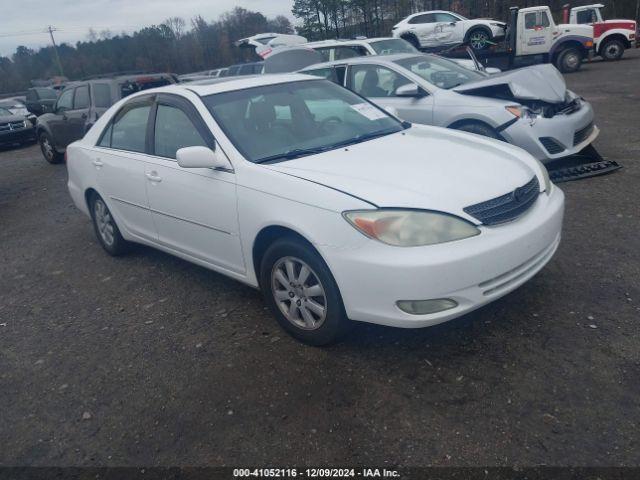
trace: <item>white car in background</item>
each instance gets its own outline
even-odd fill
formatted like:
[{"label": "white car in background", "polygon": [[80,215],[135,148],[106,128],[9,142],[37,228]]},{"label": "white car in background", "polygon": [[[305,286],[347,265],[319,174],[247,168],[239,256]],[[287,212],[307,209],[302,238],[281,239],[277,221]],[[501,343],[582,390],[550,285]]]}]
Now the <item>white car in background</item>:
[{"label": "white car in background", "polygon": [[564,194],[550,182],[545,168],[526,152],[507,144],[460,132],[403,123],[349,90],[309,75],[287,74],[211,80],[210,84],[173,85],[132,95],[112,106],[82,139],[67,147],[68,187],[76,207],[92,218],[99,243],[113,256],[125,252],[130,241],[150,245],[263,290],[267,302],[281,326],[300,341],[318,345],[334,341],[353,320],[410,328],[430,326],[462,315],[514,290],[543,268],[559,246],[564,206]]},{"label": "white car in background", "polygon": [[478,19],[470,20],[456,13],[448,11],[435,10],[416,13],[407,17],[392,28],[392,37],[405,39],[417,48],[433,48],[460,44],[464,42],[469,44],[473,49],[481,50],[489,46],[491,42],[505,36],[506,23],[488,19]]},{"label": "white car in background", "polygon": [[561,73],[551,64],[537,65],[491,75],[466,68],[451,60],[432,54],[400,54],[394,55],[361,57],[313,65],[300,71],[333,81],[365,97],[406,121],[460,130],[502,140],[524,149],[540,161],[547,162],[579,153],[593,143],[599,134],[591,104],[568,89]]}]

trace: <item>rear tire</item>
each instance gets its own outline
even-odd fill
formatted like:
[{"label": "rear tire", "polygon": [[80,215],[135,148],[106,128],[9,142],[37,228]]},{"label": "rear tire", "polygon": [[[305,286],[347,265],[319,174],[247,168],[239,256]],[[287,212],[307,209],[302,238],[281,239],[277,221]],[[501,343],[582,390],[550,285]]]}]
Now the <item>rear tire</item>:
[{"label": "rear tire", "polygon": [[113,256],[119,256],[130,251],[131,243],[123,238],[117,225],[112,215],[103,199],[96,193],[90,196],[89,204],[95,232],[98,240],[107,253]]},{"label": "rear tire", "polygon": [[64,155],[56,151],[53,141],[48,133],[44,132],[41,132],[38,137],[38,142],[40,145],[41,151],[45,159],[48,163],[53,164],[61,163],[64,159]]},{"label": "rear tire", "polygon": [[299,341],[310,345],[319,346],[333,343],[349,329],[351,322],[347,319],[338,287],[327,265],[317,252],[303,241],[293,237],[285,237],[276,241],[267,248],[260,265],[260,283],[266,302],[282,328]]},{"label": "rear tire", "polygon": [[461,123],[452,127],[454,129],[462,131],[476,134],[484,136],[495,139],[500,139],[499,134],[490,126],[480,122],[471,121],[467,122]]},{"label": "rear tire", "polygon": [[556,58],[555,65],[562,73],[572,73],[577,71],[580,69],[582,62],[582,55],[578,48],[570,47],[563,50],[558,54]]},{"label": "rear tire", "polygon": [[408,34],[401,37],[401,38],[409,43],[414,47],[419,50],[420,50],[421,46],[419,41],[417,37],[416,36],[412,34]]},{"label": "rear tire", "polygon": [[618,60],[623,56],[625,48],[624,44],[620,40],[614,39],[609,39],[611,40],[606,40],[600,49],[600,54],[602,58],[606,61],[614,61]]}]

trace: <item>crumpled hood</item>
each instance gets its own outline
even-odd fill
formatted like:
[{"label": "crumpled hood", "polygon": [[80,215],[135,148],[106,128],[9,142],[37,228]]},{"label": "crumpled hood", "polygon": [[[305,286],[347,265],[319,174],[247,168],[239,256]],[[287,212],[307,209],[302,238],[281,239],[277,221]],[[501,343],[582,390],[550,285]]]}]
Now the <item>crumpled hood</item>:
[{"label": "crumpled hood", "polygon": [[379,207],[400,207],[438,210],[469,218],[463,211],[464,207],[502,195],[527,183],[539,169],[536,161],[527,153],[508,144],[475,135],[442,128],[415,125],[403,133],[394,134],[335,150],[265,166],[274,170],[311,181],[343,192],[374,204]]},{"label": "crumpled hood", "polygon": [[456,87],[452,90],[460,93],[491,97],[503,94],[505,87],[509,89],[514,99],[529,100],[539,100],[549,103],[561,103],[565,101],[566,93],[566,84],[561,73],[552,64],[540,64],[491,75],[490,77]]}]

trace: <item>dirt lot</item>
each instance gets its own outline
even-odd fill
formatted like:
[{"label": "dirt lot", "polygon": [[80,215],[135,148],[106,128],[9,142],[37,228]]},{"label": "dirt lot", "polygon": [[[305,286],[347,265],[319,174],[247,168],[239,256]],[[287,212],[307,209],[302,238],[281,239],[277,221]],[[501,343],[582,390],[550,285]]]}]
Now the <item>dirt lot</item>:
[{"label": "dirt lot", "polygon": [[304,346],[284,335],[266,310],[258,292],[217,274],[145,247],[117,260],[106,255],[96,241],[89,221],[74,208],[66,190],[66,167],[46,165],[37,147],[0,151],[0,465],[334,465],[640,465],[640,123],[640,49],[614,64],[595,62],[567,78],[570,87],[593,103],[602,133],[596,144],[603,156],[620,161],[626,168],[612,175],[563,184],[568,202],[563,244],[549,266],[522,288],[473,314],[438,327],[415,331],[360,325],[340,344],[323,350]]}]

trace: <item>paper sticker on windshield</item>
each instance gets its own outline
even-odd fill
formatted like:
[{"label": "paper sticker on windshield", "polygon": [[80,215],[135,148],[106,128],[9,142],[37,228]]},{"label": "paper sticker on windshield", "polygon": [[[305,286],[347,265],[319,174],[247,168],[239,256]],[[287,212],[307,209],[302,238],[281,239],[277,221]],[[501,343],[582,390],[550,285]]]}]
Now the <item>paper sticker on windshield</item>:
[{"label": "paper sticker on windshield", "polygon": [[359,104],[350,105],[351,108],[360,114],[371,120],[376,120],[386,118],[386,116],[384,113],[373,106],[367,103],[361,103]]}]

